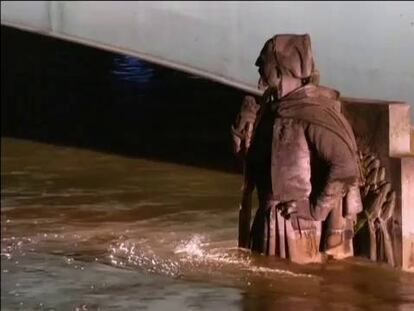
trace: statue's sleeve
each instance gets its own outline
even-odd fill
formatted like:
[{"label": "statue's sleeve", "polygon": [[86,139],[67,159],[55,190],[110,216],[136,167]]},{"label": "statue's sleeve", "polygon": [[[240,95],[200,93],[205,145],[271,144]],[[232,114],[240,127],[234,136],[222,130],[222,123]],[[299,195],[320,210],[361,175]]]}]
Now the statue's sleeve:
[{"label": "statue's sleeve", "polygon": [[[342,139],[335,133],[321,126],[309,123],[306,129],[306,133],[312,152],[317,153],[311,156],[316,156],[326,163],[328,168],[328,174],[320,192],[316,194],[313,202],[310,202],[309,211],[312,216],[315,220],[325,220],[330,211],[336,206],[337,200],[343,197],[348,187],[356,182],[358,174],[355,163],[355,159]],[[311,172],[313,175],[315,172]]]}]

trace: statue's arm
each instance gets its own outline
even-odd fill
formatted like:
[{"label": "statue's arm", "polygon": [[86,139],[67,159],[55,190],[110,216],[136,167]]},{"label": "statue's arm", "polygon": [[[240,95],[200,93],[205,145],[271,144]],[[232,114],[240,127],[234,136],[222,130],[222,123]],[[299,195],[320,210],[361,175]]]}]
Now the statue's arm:
[{"label": "statue's arm", "polygon": [[314,220],[325,220],[329,213],[336,205],[337,200],[343,197],[349,186],[356,182],[358,174],[355,159],[341,138],[334,133],[327,129],[317,125],[309,124],[306,129],[306,135],[316,155],[326,162],[328,169],[327,177],[320,192],[316,194],[314,199],[309,204],[308,208],[298,208],[299,214],[306,216],[310,214]]},{"label": "statue's arm", "polygon": [[261,105],[257,104],[255,98],[251,96],[244,96],[240,110],[237,116],[235,121],[232,125],[231,130],[233,142],[233,147],[235,155],[241,152],[246,153],[250,146],[252,138],[254,127],[260,106]]}]

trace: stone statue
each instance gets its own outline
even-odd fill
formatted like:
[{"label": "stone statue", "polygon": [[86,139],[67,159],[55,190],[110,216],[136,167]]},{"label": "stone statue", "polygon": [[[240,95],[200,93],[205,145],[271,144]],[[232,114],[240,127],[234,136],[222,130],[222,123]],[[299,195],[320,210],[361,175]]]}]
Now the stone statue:
[{"label": "stone statue", "polygon": [[[253,251],[289,259],[298,263],[321,262],[324,253],[338,259],[353,256],[352,236],[357,214],[362,211],[360,189],[363,179],[362,166],[352,128],[340,112],[339,92],[319,85],[319,75],[314,63],[309,35],[282,34],[274,36],[266,42],[255,63],[260,74],[259,87],[265,94],[258,100],[251,96],[245,96],[241,109],[232,128],[234,151],[243,158],[245,164],[244,173],[243,197],[240,211],[239,236],[239,246],[249,248]],[[258,194],[259,206],[250,229],[250,211],[252,192],[256,188]]]}]

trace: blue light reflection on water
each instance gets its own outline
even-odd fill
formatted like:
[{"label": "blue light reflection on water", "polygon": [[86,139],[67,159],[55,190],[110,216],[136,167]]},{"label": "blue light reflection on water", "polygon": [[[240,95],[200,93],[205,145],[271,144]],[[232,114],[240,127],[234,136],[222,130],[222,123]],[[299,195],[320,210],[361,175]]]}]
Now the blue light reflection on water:
[{"label": "blue light reflection on water", "polygon": [[142,61],[134,57],[129,56],[125,55],[116,55],[113,59],[113,69],[110,71],[113,77],[123,81],[128,81],[140,84],[145,83],[150,83],[154,79],[155,75],[155,71],[149,64]]}]

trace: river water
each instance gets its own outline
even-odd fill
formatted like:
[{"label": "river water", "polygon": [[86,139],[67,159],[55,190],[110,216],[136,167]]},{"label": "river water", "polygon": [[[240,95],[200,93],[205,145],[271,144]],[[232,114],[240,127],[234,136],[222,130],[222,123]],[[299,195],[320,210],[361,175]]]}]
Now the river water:
[{"label": "river water", "polygon": [[414,275],[370,263],[362,258],[302,266],[237,249],[237,223],[241,178],[230,152],[228,128],[243,94],[191,76],[167,71],[132,58],[98,51],[2,28],[2,128],[1,153],[1,310],[329,310],[414,310]]}]

